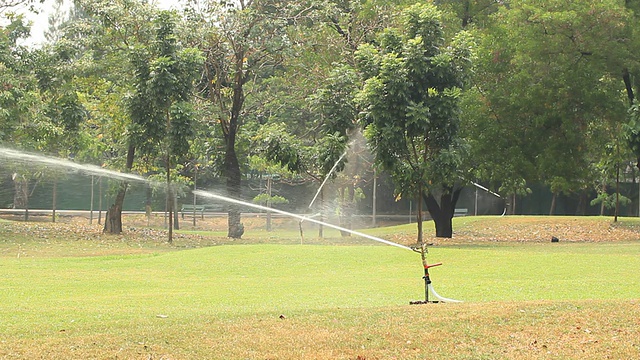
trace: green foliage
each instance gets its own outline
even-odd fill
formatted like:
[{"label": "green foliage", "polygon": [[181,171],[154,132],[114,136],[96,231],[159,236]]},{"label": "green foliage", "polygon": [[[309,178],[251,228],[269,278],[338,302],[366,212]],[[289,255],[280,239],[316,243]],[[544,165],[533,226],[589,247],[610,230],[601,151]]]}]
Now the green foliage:
[{"label": "green foliage", "polygon": [[628,121],[625,125],[625,130],[626,140],[629,147],[636,158],[640,159],[640,106],[637,101],[628,109]]},{"label": "green foliage", "polygon": [[605,192],[600,192],[595,199],[591,200],[590,204],[593,206],[600,204],[603,204],[604,208],[608,209],[612,209],[616,208],[616,204],[618,201],[620,206],[625,206],[629,205],[632,201],[627,197],[621,194],[609,194]]},{"label": "green foliage", "polygon": [[131,53],[130,58],[135,70],[135,91],[129,101],[129,110],[133,121],[130,128],[131,140],[144,154],[168,150],[174,156],[180,158],[189,151],[189,139],[193,136],[192,125],[194,110],[189,103],[192,99],[192,89],[202,58],[196,49],[182,49],[177,46],[174,30],[176,21],[175,14],[167,11],[160,13],[155,21],[156,29],[156,36],[153,46],[134,49]]},{"label": "green foliage", "polygon": [[338,133],[334,133],[332,134],[328,134],[320,140],[314,149],[314,153],[316,154],[318,162],[318,166],[321,176],[324,177],[335,167],[332,177],[335,177],[337,172],[343,171],[345,164],[344,162],[337,163],[345,152],[347,147],[347,137]]},{"label": "green foliage", "polygon": [[504,181],[501,185],[498,190],[499,193],[507,195],[515,195],[524,196],[532,193],[532,189],[528,187],[525,179],[509,179],[508,181]]},{"label": "green foliage", "polygon": [[16,146],[34,149],[52,127],[40,111],[44,106],[37,87],[37,80],[33,74],[34,62],[34,54],[17,45],[17,41],[26,35],[27,28],[22,17],[16,17],[10,16],[8,25],[0,28],[0,141],[12,143]]},{"label": "green foliage", "polygon": [[468,67],[470,50],[460,48],[469,45],[468,35],[461,35],[445,49],[441,21],[441,13],[431,5],[414,5],[402,13],[402,29],[386,29],[380,36],[378,50],[370,45],[362,45],[356,54],[359,65],[365,74],[376,74],[367,79],[358,99],[364,110],[363,123],[366,129],[365,135],[375,150],[377,161],[391,173],[400,191],[414,193],[419,187],[435,189],[442,185],[451,184],[458,180],[457,170],[463,153],[457,135],[459,123],[458,105],[461,89],[464,85],[464,72]]},{"label": "green foliage", "polygon": [[321,118],[321,128],[323,132],[329,134],[340,133],[346,137],[348,132],[356,127],[356,122],[358,109],[354,101],[354,97],[358,89],[359,77],[355,70],[352,67],[343,65],[336,65],[327,78],[323,87],[319,89],[309,98],[312,108]]},{"label": "green foliage", "polygon": [[299,172],[303,170],[305,165],[301,157],[301,145],[297,139],[286,131],[286,125],[283,123],[276,123],[263,126],[260,131],[252,138],[252,143],[255,144],[254,153],[263,155],[270,163],[277,164],[291,172]]},{"label": "green foliage", "polygon": [[461,28],[467,28],[471,27],[476,28],[481,28],[487,25],[490,21],[490,16],[496,12],[501,6],[507,6],[508,2],[504,1],[486,0],[438,0],[438,4],[440,8],[450,12],[459,20],[459,24]]},{"label": "green foliage", "polygon": [[620,75],[627,62],[632,61],[631,40],[633,25],[630,21],[629,13],[620,2],[610,1],[565,2],[561,1],[513,1],[487,18],[486,28],[475,30],[480,34],[478,64],[473,75],[477,87],[475,91],[466,94],[464,101],[465,124],[463,128],[471,148],[477,177],[491,181],[495,185],[537,181],[544,182],[556,192],[574,193],[585,189],[592,181],[599,182],[598,162],[613,155],[603,150],[619,141],[620,127],[626,107]]},{"label": "green foliage", "polygon": [[263,205],[271,205],[288,204],[289,202],[287,199],[281,196],[277,195],[271,195],[264,193],[263,193],[254,197],[252,200],[253,203]]},{"label": "green foliage", "polygon": [[[0,12],[4,21],[0,31],[0,141],[20,147],[84,159],[122,169],[129,143],[134,144],[142,161],[135,165],[140,173],[158,172],[160,156],[169,151],[178,160],[208,165],[218,177],[225,162],[232,157],[240,175],[249,172],[248,156],[253,152],[292,171],[317,179],[325,176],[345,151],[359,119],[382,167],[394,174],[400,192],[408,192],[412,183],[438,191],[463,177],[479,179],[507,194],[527,195],[532,182],[544,182],[555,192],[573,193],[611,181],[616,164],[628,162],[631,156],[620,143],[622,132],[636,161],[640,156],[640,117],[637,103],[632,105],[625,122],[629,99],[638,94],[638,1],[594,0],[578,2],[532,0],[496,1],[487,0],[439,1],[407,7],[418,1],[345,1],[295,2],[262,1],[242,2],[188,2],[184,12],[160,12],[151,3],[122,0],[74,0],[75,13],[49,37],[52,42],[37,50],[19,46],[30,30],[23,18],[8,11]],[[196,97],[192,91],[193,82],[201,76]],[[628,84],[620,79],[625,72],[630,75]]]}]

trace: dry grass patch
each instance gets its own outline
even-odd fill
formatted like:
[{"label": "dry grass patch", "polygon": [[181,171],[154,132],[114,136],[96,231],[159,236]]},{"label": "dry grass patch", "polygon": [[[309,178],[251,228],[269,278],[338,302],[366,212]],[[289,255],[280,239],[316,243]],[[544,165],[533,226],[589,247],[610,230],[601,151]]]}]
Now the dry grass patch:
[{"label": "dry grass patch", "polygon": [[276,313],[222,320],[214,314],[198,318],[160,319],[120,329],[120,333],[87,334],[71,329],[43,339],[20,339],[4,335],[1,343],[0,358],[131,359],[345,359],[353,360],[392,359],[547,359],[551,358],[574,359],[631,359],[640,357],[640,302],[623,301],[525,302],[449,304],[363,309],[341,309],[287,314],[282,318]]}]

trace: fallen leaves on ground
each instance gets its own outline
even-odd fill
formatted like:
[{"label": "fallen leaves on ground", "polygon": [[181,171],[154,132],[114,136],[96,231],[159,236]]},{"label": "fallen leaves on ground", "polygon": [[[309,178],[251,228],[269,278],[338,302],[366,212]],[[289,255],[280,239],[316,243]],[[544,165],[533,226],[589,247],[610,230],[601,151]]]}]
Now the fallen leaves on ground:
[{"label": "fallen leaves on ground", "polygon": [[[437,238],[428,232],[434,230],[425,230],[425,242],[435,245],[443,245],[466,244],[494,242],[551,242],[552,237],[558,238],[560,243],[565,242],[617,242],[634,241],[640,239],[640,220],[627,218],[614,223],[613,218],[601,217],[548,216],[505,216],[503,217],[468,217],[464,219],[455,219],[453,238]],[[415,243],[416,234],[399,234],[394,241],[404,244],[410,244]]]}]

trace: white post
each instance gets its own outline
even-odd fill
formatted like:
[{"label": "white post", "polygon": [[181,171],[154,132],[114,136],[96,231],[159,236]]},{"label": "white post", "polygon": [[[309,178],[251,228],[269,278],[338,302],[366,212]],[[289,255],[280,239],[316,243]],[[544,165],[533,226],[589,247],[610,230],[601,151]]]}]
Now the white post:
[{"label": "white post", "polygon": [[475,199],[474,212],[474,216],[477,216],[478,214],[478,189],[476,186],[475,191]]},{"label": "white post", "polygon": [[372,227],[376,227],[376,212],[377,186],[377,172],[375,168],[374,169],[373,185],[372,206]]},{"label": "white post", "polygon": [[92,224],[93,220],[93,214],[94,196],[94,177],[92,174],[91,179],[91,188],[90,213],[90,224]]},{"label": "white post", "polygon": [[98,224],[101,225],[102,223],[101,217],[102,215],[102,176],[101,178],[100,176],[98,186],[99,184],[99,209]]},{"label": "white post", "polygon": [[197,186],[197,166],[195,167],[194,176],[194,183],[193,202],[193,226],[195,230],[196,224],[196,210],[197,198],[196,194]]}]

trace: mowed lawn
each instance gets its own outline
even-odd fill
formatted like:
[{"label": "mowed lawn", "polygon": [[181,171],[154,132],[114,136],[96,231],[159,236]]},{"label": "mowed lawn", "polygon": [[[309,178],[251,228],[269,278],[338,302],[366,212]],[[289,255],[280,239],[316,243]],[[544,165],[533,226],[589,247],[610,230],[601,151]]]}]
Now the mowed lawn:
[{"label": "mowed lawn", "polygon": [[[177,251],[136,252],[104,256],[83,256],[77,239],[68,245],[74,251],[46,256],[19,256],[13,251],[2,251],[0,258],[0,359],[457,359],[640,358],[640,242],[485,243],[430,247],[429,260],[445,264],[431,270],[434,286],[441,296],[465,301],[459,304],[408,305],[409,301],[424,299],[424,285],[419,255],[408,250],[382,245],[275,245],[265,244],[225,245]],[[3,233],[0,248],[15,248],[10,234]],[[39,240],[19,239],[20,247],[35,248]]]}]

